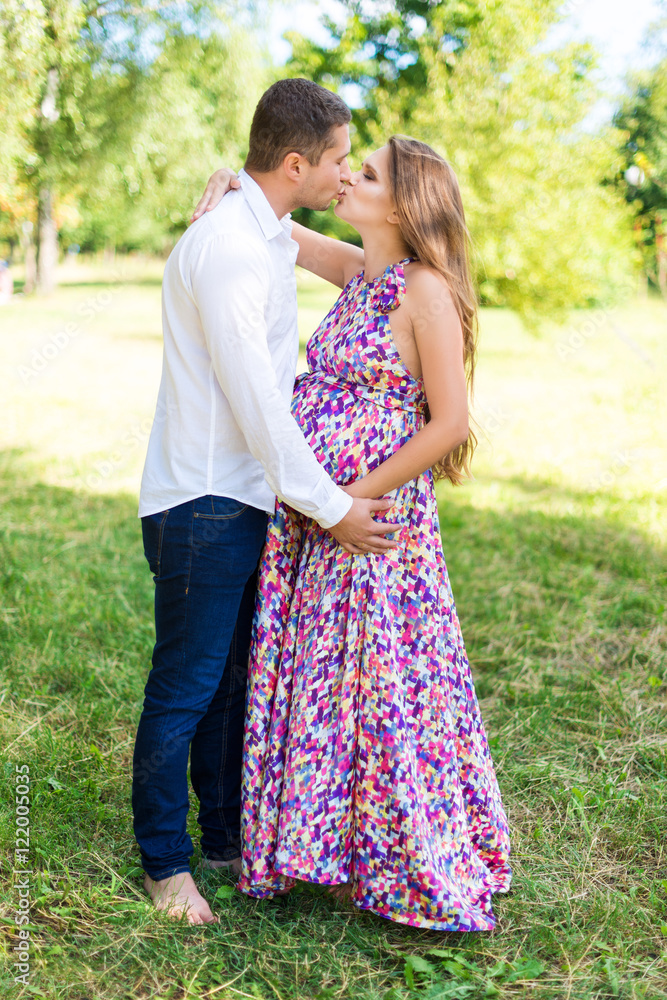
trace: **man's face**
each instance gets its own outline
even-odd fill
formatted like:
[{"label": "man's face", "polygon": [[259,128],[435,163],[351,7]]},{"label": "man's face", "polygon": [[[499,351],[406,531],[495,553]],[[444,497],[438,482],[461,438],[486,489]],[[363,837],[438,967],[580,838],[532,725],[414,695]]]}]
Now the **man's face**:
[{"label": "man's face", "polygon": [[347,159],[350,150],[349,125],[340,125],[333,132],[334,144],[324,152],[318,164],[313,165],[304,160],[305,170],[303,180],[299,190],[299,206],[318,211],[325,211],[331,202],[343,189],[344,185],[352,176]]}]

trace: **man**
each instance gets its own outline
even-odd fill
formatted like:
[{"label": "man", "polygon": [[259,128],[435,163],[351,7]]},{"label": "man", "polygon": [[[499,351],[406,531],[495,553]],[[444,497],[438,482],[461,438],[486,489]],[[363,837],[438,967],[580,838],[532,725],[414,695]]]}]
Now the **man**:
[{"label": "man", "polygon": [[216,921],[209,906],[197,890],[188,865],[194,847],[185,827],[188,808],[187,764],[199,805],[203,866],[240,868],[240,783],[247,666],[257,567],[276,495],[326,529],[349,551],[384,551],[393,544],[383,536],[398,526],[374,521],[372,513],[389,509],[390,502],[353,499],[333,482],[314,457],[289,410],[298,352],[294,266],[298,248],[291,235],[290,212],[299,206],[323,211],[349,178],[349,110],[337,96],[306,80],[292,79],[277,82],[261,97],[252,122],[246,166],[240,173],[241,186],[185,232],[166,264],[163,286],[164,361],[162,379],[141,487],[140,506],[145,553],[155,580],[156,643],[135,745],[133,787],[134,829],[146,875],[144,884],[156,906],[196,924]]}]

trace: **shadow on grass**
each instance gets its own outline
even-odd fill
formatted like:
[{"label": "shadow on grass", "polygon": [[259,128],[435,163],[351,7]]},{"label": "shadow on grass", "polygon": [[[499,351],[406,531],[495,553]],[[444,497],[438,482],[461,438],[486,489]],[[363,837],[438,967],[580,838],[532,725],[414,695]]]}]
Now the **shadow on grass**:
[{"label": "shadow on grass", "polygon": [[162,276],[152,276],[138,277],[126,276],[121,272],[120,277],[111,273],[107,281],[97,276],[91,281],[76,281],[64,280],[60,282],[60,287],[67,288],[82,288],[82,289],[126,286],[145,287],[161,287],[162,281]]},{"label": "shadow on grass", "polygon": [[[505,496],[502,509],[474,506],[464,492],[448,491],[439,504],[443,545],[464,636],[480,696],[490,699],[529,663],[539,664],[542,677],[567,673],[571,682],[604,668],[610,678],[629,666],[655,669],[655,677],[664,674],[664,633],[667,578],[667,552],[617,513],[613,496],[608,498],[608,513],[555,513],[531,508],[530,495],[555,493],[548,482],[515,478],[504,482],[515,488],[510,507]],[[6,603],[17,610],[5,616],[0,635],[10,644],[20,639],[23,659],[7,661],[6,668],[13,681],[12,662],[22,672],[26,647],[34,658],[29,682],[64,694],[73,666],[65,654],[60,668],[35,653],[48,640],[50,651],[76,643],[103,658],[122,653],[123,696],[139,697],[150,648],[152,584],[143,556],[135,498],[121,495],[95,495],[40,483],[20,452],[1,455],[2,578]],[[559,487],[560,498],[580,504],[600,503],[600,497]],[[493,707],[504,716],[508,702]]]},{"label": "shadow on grass", "polygon": [[[492,481],[504,486],[513,487],[525,494],[538,497],[547,496],[553,498],[558,498],[587,506],[599,500],[605,501],[610,505],[628,502],[626,498],[618,495],[611,489],[594,490],[567,484],[561,480],[542,477],[497,474]],[[667,511],[667,491],[659,491],[648,487],[642,492],[633,492],[632,505],[639,504],[647,496]]]},{"label": "shadow on grass", "polygon": [[[158,988],[175,997],[217,992],[227,983],[254,997],[418,998],[430,983],[433,997],[488,997],[487,971],[507,963],[507,993],[500,973],[492,980],[502,996],[513,996],[512,961],[531,960],[535,980],[525,987],[532,1000],[609,995],[610,967],[622,983],[654,982],[650,975],[667,909],[657,887],[666,875],[659,847],[665,840],[665,551],[613,514],[548,513],[530,508],[529,493],[549,488],[532,480],[513,480],[515,494],[499,509],[474,507],[466,494],[449,492],[440,504],[445,554],[513,834],[516,877],[512,894],[493,903],[500,925],[494,936],[425,933],[347,910],[307,885],[285,900],[263,904],[231,893],[222,875],[204,877],[222,921],[216,929],[177,928],[149,909],[144,900],[131,828],[129,793],[132,747],[153,640],[151,576],[144,559],[134,496],[95,496],[40,483],[24,457],[14,451],[0,460],[0,573],[3,613],[0,624],[5,695],[0,711],[6,778],[18,762],[31,765],[34,938],[44,996],[60,997],[62,981],[91,997],[153,997]],[[429,950],[444,943],[472,964],[465,991]],[[2,808],[6,870],[11,870],[10,800],[6,794]],[[435,972],[403,972],[408,954],[428,958]],[[190,831],[196,841],[195,808],[190,815]],[[114,984],[109,984],[107,964],[114,961]]]}]

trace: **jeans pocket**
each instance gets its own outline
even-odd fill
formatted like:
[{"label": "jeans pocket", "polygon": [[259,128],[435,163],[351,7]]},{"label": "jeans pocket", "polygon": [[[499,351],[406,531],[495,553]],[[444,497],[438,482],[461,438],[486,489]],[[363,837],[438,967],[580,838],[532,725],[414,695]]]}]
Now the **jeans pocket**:
[{"label": "jeans pocket", "polygon": [[160,578],[162,547],[165,527],[169,510],[142,517],[142,530],[144,549],[144,553],[155,581]]},{"label": "jeans pocket", "polygon": [[209,495],[195,499],[193,517],[214,520],[229,520],[239,516],[248,509],[248,505],[229,497]]}]

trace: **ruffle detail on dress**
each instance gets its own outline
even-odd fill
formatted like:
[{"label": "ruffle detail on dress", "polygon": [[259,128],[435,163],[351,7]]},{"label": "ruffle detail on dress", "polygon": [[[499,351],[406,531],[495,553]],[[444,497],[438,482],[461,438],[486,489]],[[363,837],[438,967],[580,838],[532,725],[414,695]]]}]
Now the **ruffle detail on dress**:
[{"label": "ruffle detail on dress", "polygon": [[379,277],[373,281],[368,283],[369,295],[368,302],[372,310],[385,314],[389,313],[400,306],[405,295],[406,287],[404,265],[416,261],[415,257],[408,257],[395,264],[389,265]]}]

